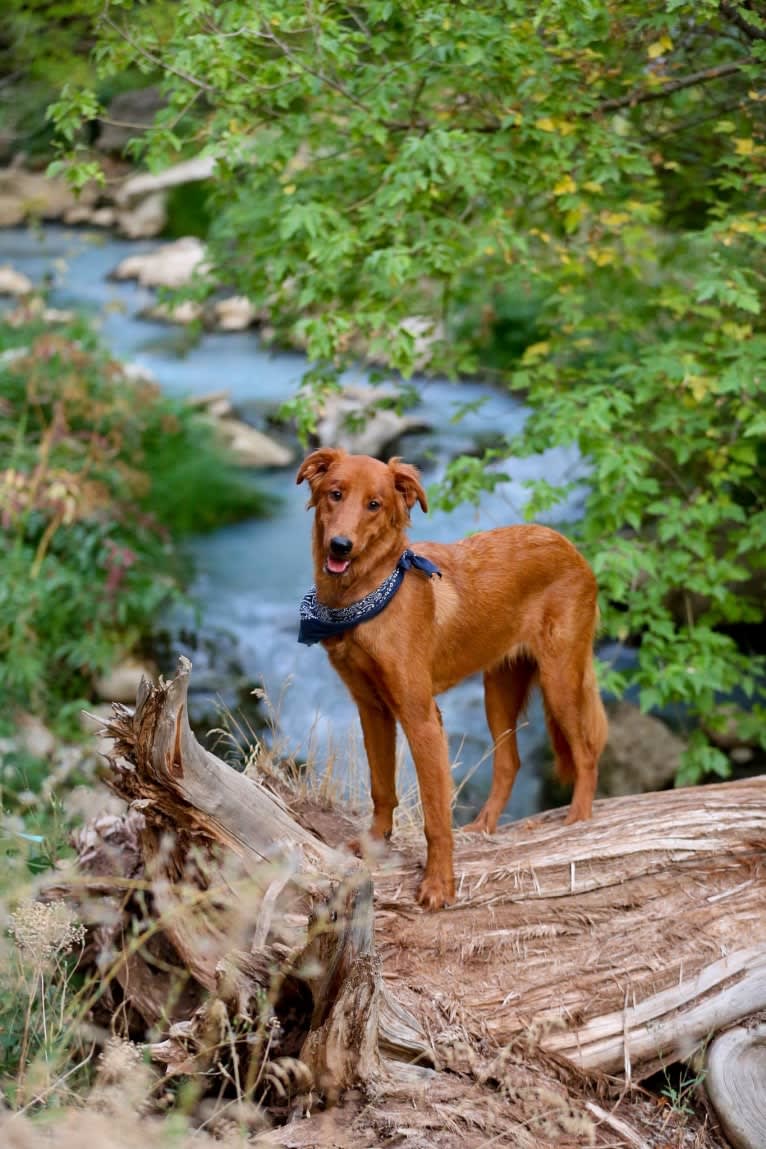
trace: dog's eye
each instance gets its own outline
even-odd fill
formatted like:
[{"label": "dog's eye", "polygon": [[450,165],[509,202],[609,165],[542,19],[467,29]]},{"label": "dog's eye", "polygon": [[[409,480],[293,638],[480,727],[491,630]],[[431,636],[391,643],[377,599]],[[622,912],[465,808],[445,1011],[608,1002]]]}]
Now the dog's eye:
[{"label": "dog's eye", "polygon": [[380,508],[381,504],[377,499],[371,499],[368,503],[368,508],[370,511],[374,511]]},{"label": "dog's eye", "polygon": [[334,489],[330,491],[330,498],[334,501],[340,501],[342,498],[342,493],[339,489]]}]

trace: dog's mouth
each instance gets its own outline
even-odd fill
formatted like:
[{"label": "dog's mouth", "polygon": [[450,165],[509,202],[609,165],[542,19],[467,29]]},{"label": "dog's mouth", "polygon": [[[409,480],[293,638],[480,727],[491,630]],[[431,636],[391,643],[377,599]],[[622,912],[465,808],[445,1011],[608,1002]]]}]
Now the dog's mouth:
[{"label": "dog's mouth", "polygon": [[347,571],[351,563],[351,559],[347,558],[337,558],[330,553],[326,557],[325,568],[328,573],[336,575],[342,575]]}]

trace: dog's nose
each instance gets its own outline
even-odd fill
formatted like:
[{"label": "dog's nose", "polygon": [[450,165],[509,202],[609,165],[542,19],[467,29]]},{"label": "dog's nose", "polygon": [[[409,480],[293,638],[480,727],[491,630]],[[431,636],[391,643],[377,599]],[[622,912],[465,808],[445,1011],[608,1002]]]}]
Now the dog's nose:
[{"label": "dog's nose", "polygon": [[337,557],[347,557],[351,552],[353,545],[351,540],[344,536],[335,536],[330,541],[330,552]]}]

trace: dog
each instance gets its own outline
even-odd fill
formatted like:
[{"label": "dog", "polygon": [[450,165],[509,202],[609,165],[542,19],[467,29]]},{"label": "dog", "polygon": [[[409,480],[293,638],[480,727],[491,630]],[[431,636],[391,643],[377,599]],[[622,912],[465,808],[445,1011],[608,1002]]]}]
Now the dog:
[{"label": "dog", "polygon": [[416,502],[426,513],[428,502],[417,468],[395,457],[388,462],[334,448],[320,448],[306,457],[296,475],[297,484],[308,481],[313,514],[312,549],[316,585],[303,601],[301,642],[320,641],[358,708],[370,771],[373,815],[369,833],[374,840],[390,837],[397,800],[395,785],[396,723],[402,726],[414,759],[423,809],[427,859],[417,898],[426,909],[438,909],[455,899],[451,813],[452,784],[447,742],[435,696],[472,674],[483,671],[486,714],[494,745],[492,786],[486,804],[466,830],[494,833],[520,765],[514,728],[534,683],[540,687],[559,778],[575,785],[566,823],[589,819],[608,725],[594,675],[593,641],[598,619],[596,578],[585,559],[563,535],[541,524],[499,527],[450,544],[424,542],[411,551],[406,532]]}]

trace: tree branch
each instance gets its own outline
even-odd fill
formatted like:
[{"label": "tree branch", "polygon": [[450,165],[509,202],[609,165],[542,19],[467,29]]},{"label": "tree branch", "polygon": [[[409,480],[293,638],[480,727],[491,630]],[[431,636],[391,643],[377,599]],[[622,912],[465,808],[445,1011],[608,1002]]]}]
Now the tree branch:
[{"label": "tree branch", "polygon": [[[588,117],[665,98],[681,90],[738,73],[748,61],[743,58],[696,72],[677,79],[659,88],[650,90],[642,89],[636,90],[624,96],[604,101],[585,114]],[[453,129],[448,127],[443,130],[459,130],[481,134],[492,134],[503,130],[503,124],[496,119],[488,123],[468,125],[455,124]],[[390,131],[399,131],[416,129],[427,131],[431,125],[426,121],[388,121],[385,125]]]},{"label": "tree branch", "polygon": [[352,104],[374,119],[369,108],[342,84],[338,81],[306,63],[299,55],[292,51],[286,43],[276,35],[272,29],[269,28],[259,34],[261,38],[274,43],[288,60],[302,71],[312,76],[341,95]]},{"label": "tree branch", "polygon": [[166,61],[157,56],[135,40],[104,11],[101,17],[102,21],[122,38],[136,52],[161,71],[169,72],[185,82],[207,93],[217,93],[218,89],[214,86],[183,70],[175,68]]},{"label": "tree branch", "polygon": [[720,5],[720,10],[723,15],[734,23],[752,40],[766,40],[766,29],[760,27],[750,22],[740,11],[736,3],[729,2],[729,0],[721,0]]},{"label": "tree branch", "polygon": [[[711,110],[701,115],[684,120],[651,134],[650,138],[661,140],[674,136],[720,117],[749,103],[753,97],[749,95],[744,95],[717,105]],[[766,89],[758,89],[755,94],[755,98],[761,98],[766,95]]]},{"label": "tree branch", "polygon": [[648,90],[635,90],[625,96],[605,101],[592,110],[592,114],[618,110],[624,107],[632,107],[638,104],[662,99],[678,91],[727,76],[739,72],[747,61],[745,57],[741,59],[699,71],[680,78],[660,88]]}]

